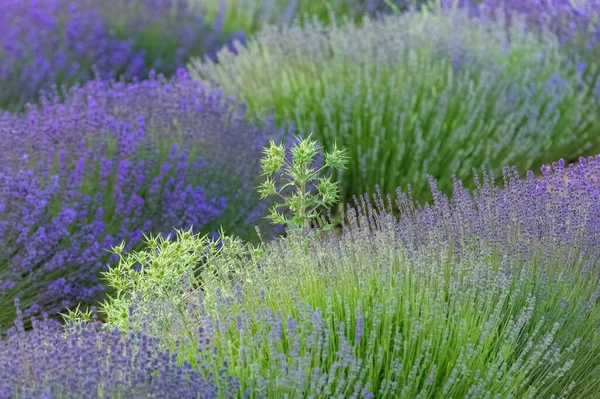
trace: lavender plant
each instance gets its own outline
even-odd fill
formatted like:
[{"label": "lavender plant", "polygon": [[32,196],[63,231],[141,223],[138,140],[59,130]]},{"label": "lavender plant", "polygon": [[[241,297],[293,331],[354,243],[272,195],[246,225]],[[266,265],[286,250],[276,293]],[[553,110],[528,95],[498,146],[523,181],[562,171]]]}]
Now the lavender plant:
[{"label": "lavender plant", "polygon": [[212,21],[205,20],[201,10],[192,9],[185,0],[115,0],[107,1],[79,0],[7,0],[0,2],[0,82],[2,89],[0,96],[0,107],[21,109],[25,102],[36,100],[40,89],[48,90],[53,85],[81,83],[96,77],[106,79],[122,76],[127,79],[145,77],[151,69],[171,75],[187,61],[188,57],[214,53],[231,39],[243,39],[241,32],[232,32],[228,38],[221,34],[222,20],[219,13]]},{"label": "lavender plant", "polygon": [[533,168],[562,156],[569,158],[597,150],[599,129],[596,66],[574,63],[562,51],[558,39],[551,33],[540,35],[528,32],[518,23],[506,29],[497,23],[469,18],[462,9],[451,12],[408,13],[380,20],[367,20],[359,28],[351,23],[327,27],[317,22],[301,27],[297,24],[279,31],[268,27],[234,57],[224,52],[218,54],[218,63],[194,61],[190,66],[193,76],[218,84],[226,93],[238,93],[249,105],[251,113],[263,116],[274,109],[276,122],[290,122],[303,134],[314,130],[318,141],[329,151],[334,141],[348,150],[351,159],[348,170],[336,175],[341,181],[341,199],[349,202],[353,193],[370,191],[378,183],[384,193],[392,194],[397,187],[412,183],[412,192],[417,200],[430,199],[425,177],[428,173],[437,178],[443,190],[452,186],[452,173],[471,185],[470,168],[474,165],[516,164],[523,168]]},{"label": "lavender plant", "polygon": [[233,34],[237,32],[243,32],[247,35],[252,35],[259,31],[266,25],[283,25],[291,22],[298,14],[298,0],[188,0],[192,8],[198,10],[202,10],[208,20],[215,20],[221,17],[223,33],[227,35]]},{"label": "lavender plant", "polygon": [[528,28],[533,30],[548,29],[557,35],[560,41],[568,47],[573,47],[580,52],[596,48],[600,42],[600,24],[598,11],[600,3],[596,0],[561,0],[539,1],[491,0],[442,0],[440,5],[444,8],[461,7],[468,9],[471,15],[481,18],[498,19],[509,25],[516,19],[524,16]]},{"label": "lavender plant", "polygon": [[231,7],[227,0],[220,0],[214,8],[205,6],[197,7],[191,6],[188,0],[115,0],[98,4],[89,0],[85,0],[90,2],[90,7],[96,6],[111,28],[115,30],[118,37],[133,39],[134,45],[145,52],[147,60],[147,68],[156,70],[160,72],[172,74],[188,60],[190,56],[204,55],[209,57],[222,47],[226,47],[234,40],[245,42],[245,33],[241,27],[232,26],[227,20],[227,10]]},{"label": "lavender plant", "polygon": [[[227,358],[227,370],[238,379],[241,391],[267,397],[376,397],[421,398],[429,397],[594,398],[599,387],[600,355],[600,244],[600,155],[566,167],[562,160],[542,169],[543,179],[537,179],[531,171],[522,179],[515,168],[503,168],[504,186],[497,186],[491,171],[474,172],[477,189],[472,192],[455,179],[451,199],[440,192],[434,178],[429,179],[435,202],[421,206],[399,189],[396,199],[379,194],[357,198],[354,206],[347,206],[341,236],[331,232],[316,236],[297,230],[267,245],[255,261],[235,263],[234,274],[203,273],[202,288],[179,303],[149,298],[128,316],[128,325],[153,324],[152,333],[160,335],[166,347],[182,343],[182,357],[219,366]],[[162,241],[159,248],[149,239],[149,248],[123,260],[126,270],[144,264],[149,277],[173,262],[181,265],[191,248],[204,247],[201,237],[181,233],[175,241]],[[161,324],[152,322],[159,313]],[[400,210],[399,218],[391,208]],[[118,319],[109,318],[107,326]]]},{"label": "lavender plant", "polygon": [[233,32],[240,29],[249,34],[254,34],[260,31],[264,26],[269,24],[284,25],[289,23],[294,19],[306,20],[317,19],[324,23],[328,23],[332,20],[347,18],[360,22],[365,15],[373,16],[404,11],[411,7],[418,7],[430,1],[428,0],[330,0],[324,1],[292,0],[188,0],[192,5],[201,9],[206,9],[206,16],[210,19],[216,17],[221,9],[224,14],[224,24],[223,28],[226,33]]},{"label": "lavender plant", "polygon": [[271,123],[258,127],[244,122],[244,109],[220,93],[207,90],[182,71],[172,79],[151,76],[151,80],[129,84],[95,81],[69,91],[63,104],[49,98],[43,99],[43,106],[32,108],[22,117],[6,115],[0,119],[0,238],[0,324],[7,327],[15,315],[5,303],[20,295],[26,316],[44,311],[52,315],[80,301],[94,301],[102,298],[104,286],[99,278],[107,263],[117,259],[107,251],[124,240],[128,242],[125,251],[135,248],[146,233],[168,233],[174,228],[206,233],[215,232],[222,226],[230,232],[250,239],[253,225],[260,224],[269,204],[260,200],[253,190],[258,183],[259,160],[263,145],[271,139],[281,139],[284,133]]},{"label": "lavender plant", "polygon": [[[188,362],[177,362],[178,354],[158,349],[156,340],[141,332],[130,332],[124,338],[119,330],[103,330],[97,320],[84,324],[70,324],[64,327],[52,319],[33,320],[34,329],[30,332],[25,332],[22,312],[17,310],[18,319],[9,332],[9,339],[0,341],[0,399],[56,398],[167,398],[204,398],[233,397],[236,392],[236,383],[222,372],[205,378],[199,367],[194,370]],[[219,389],[220,379],[227,388],[226,393]]]}]

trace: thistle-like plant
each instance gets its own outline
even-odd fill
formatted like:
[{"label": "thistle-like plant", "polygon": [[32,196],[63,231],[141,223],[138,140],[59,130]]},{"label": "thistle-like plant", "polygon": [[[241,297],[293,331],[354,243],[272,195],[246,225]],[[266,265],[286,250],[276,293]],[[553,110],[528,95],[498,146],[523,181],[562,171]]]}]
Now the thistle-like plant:
[{"label": "thistle-like plant", "polygon": [[[177,230],[174,236],[145,236],[146,251],[127,253],[125,242],[113,248],[113,252],[119,257],[119,261],[107,271],[102,273],[116,292],[99,305],[101,313],[106,316],[106,327],[117,327],[125,332],[128,328],[141,329],[141,324],[137,313],[153,313],[154,326],[164,326],[172,323],[173,318],[182,316],[169,311],[165,313],[153,308],[153,304],[167,302],[176,308],[178,313],[185,312],[186,305],[200,293],[207,290],[204,281],[223,286],[233,285],[241,280],[236,271],[251,265],[256,267],[263,252],[263,244],[255,246],[237,237],[227,235],[221,229],[216,240],[205,234],[194,234],[192,229],[187,230]],[[89,310],[85,313],[77,309],[64,315],[65,321],[89,321],[91,314]],[[146,327],[146,332],[151,334],[155,331],[150,327]],[[213,288],[212,284],[207,288]]]},{"label": "thistle-like plant", "polygon": [[[257,188],[262,199],[275,195],[282,199],[283,203],[273,205],[267,218],[275,224],[282,224],[291,229],[304,229],[310,225],[310,221],[319,217],[318,208],[334,205],[339,199],[339,192],[338,183],[332,180],[331,175],[320,177],[326,169],[333,168],[339,170],[345,169],[348,161],[345,150],[340,150],[334,143],[331,152],[324,152],[324,161],[320,168],[316,161],[322,149],[312,137],[312,133],[305,138],[297,138],[297,142],[293,145],[290,151],[291,157],[286,157],[286,149],[283,144],[276,145],[272,139],[269,146],[263,150],[264,155],[260,162],[263,173],[268,178]],[[287,207],[292,217],[285,215],[278,210]],[[327,224],[321,228],[327,230],[331,229],[332,224]]]},{"label": "thistle-like plant", "polygon": [[81,303],[79,303],[75,309],[75,310],[71,309],[67,309],[67,311],[63,313],[59,313],[59,314],[67,324],[72,323],[78,323],[82,322],[87,323],[91,322],[94,318],[95,312],[95,307],[89,308],[85,310],[80,309]]}]

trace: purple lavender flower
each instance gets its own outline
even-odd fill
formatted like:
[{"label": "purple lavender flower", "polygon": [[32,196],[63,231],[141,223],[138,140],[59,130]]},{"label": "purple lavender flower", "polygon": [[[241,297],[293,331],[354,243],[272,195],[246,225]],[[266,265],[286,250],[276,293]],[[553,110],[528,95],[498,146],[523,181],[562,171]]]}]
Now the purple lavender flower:
[{"label": "purple lavender flower", "polygon": [[517,21],[525,24],[528,29],[540,31],[549,31],[557,35],[560,41],[567,46],[572,46],[580,54],[597,47],[600,42],[600,24],[598,19],[600,7],[598,0],[584,0],[580,1],[562,0],[548,0],[544,1],[532,0],[461,0],[457,1],[449,0],[441,0],[442,8],[450,8],[455,4],[459,7],[468,9],[472,16],[487,19],[503,19],[507,26]]},{"label": "purple lavender flower", "polygon": [[362,316],[359,316],[357,319],[356,323],[355,338],[355,342],[357,345],[360,341],[363,331],[363,325],[364,321]]},{"label": "purple lavender flower", "polygon": [[[222,226],[230,233],[254,236],[243,222],[250,218],[260,224],[260,211],[266,209],[253,188],[258,185],[258,161],[262,145],[270,138],[280,137],[283,132],[270,125],[260,128],[247,123],[237,105],[217,93],[207,91],[181,70],[174,79],[167,80],[161,76],[139,83],[126,84],[94,81],[66,92],[64,103],[42,96],[42,106],[30,108],[23,117],[3,116],[0,125],[0,202],[4,211],[0,214],[2,244],[0,251],[0,283],[6,300],[22,294],[26,310],[33,302],[52,315],[77,301],[91,300],[102,295],[104,288],[97,275],[111,259],[106,251],[125,240],[128,250],[137,246],[145,233],[170,233],[174,227],[210,232]],[[9,322],[11,317],[9,308],[2,306],[1,325]]]},{"label": "purple lavender flower", "polygon": [[[70,324],[64,327],[57,322],[46,317],[42,320],[32,319],[33,330],[25,333],[23,320],[20,316],[8,333],[8,339],[0,341],[0,398],[99,398],[122,397],[175,398],[216,398],[223,392],[221,380],[233,379],[227,375],[219,376],[211,375],[207,377],[200,374],[201,364],[195,368],[187,361],[181,362],[178,354],[162,349],[156,340],[142,333],[130,333],[124,336],[117,330],[105,330],[97,320],[88,324]],[[227,395],[236,393],[232,385],[227,385]]]},{"label": "purple lavender flower", "polygon": [[120,0],[100,2],[93,0],[6,0],[0,3],[0,82],[3,88],[0,97],[0,107],[21,107],[25,102],[37,99],[39,89],[50,90],[53,85],[70,85],[97,77],[104,79],[123,77],[128,79],[145,77],[151,68],[170,75],[174,74],[177,68],[183,67],[190,55],[212,54],[232,40],[226,37],[204,18],[204,12],[191,6],[188,0]]}]

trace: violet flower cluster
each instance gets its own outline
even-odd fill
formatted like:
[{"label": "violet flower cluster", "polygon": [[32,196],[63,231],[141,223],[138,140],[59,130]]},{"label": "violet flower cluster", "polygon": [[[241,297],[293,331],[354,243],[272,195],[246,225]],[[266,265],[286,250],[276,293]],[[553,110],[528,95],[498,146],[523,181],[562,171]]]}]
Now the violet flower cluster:
[{"label": "violet flower cluster", "polygon": [[543,30],[549,30],[556,34],[562,43],[571,46],[580,53],[595,49],[600,45],[600,2],[596,0],[486,0],[479,1],[470,0],[441,0],[442,7],[449,8],[455,5],[468,9],[472,16],[487,19],[503,19],[507,25],[515,21],[525,22],[530,29]]},{"label": "violet flower cluster", "polygon": [[243,39],[243,32],[235,32],[227,38],[222,36],[223,12],[218,12],[215,21],[205,21],[201,10],[192,7],[187,0],[125,0],[105,1],[83,0],[5,0],[0,3],[0,83],[2,87],[0,94],[0,107],[21,108],[25,102],[36,100],[39,90],[48,89],[53,85],[81,83],[96,77],[104,79],[122,77],[129,79],[136,77],[145,77],[150,69],[170,75],[183,66],[190,55],[196,56],[213,53],[229,41]]},{"label": "violet flower cluster", "polygon": [[18,318],[14,326],[8,332],[8,339],[0,342],[0,399],[103,398],[216,398],[220,392],[215,381],[225,379],[229,397],[236,392],[236,381],[222,373],[205,377],[199,369],[194,369],[189,362],[179,362],[177,353],[158,349],[156,340],[140,332],[131,332],[125,337],[117,330],[103,330],[100,322],[96,321],[85,324],[70,324],[64,327],[52,319],[33,320],[33,331],[25,332],[22,313],[18,310]]},{"label": "violet flower cluster", "polygon": [[21,118],[8,114],[0,118],[0,237],[0,324],[6,325],[12,318],[10,307],[3,304],[20,295],[26,316],[43,310],[53,315],[76,302],[97,298],[105,290],[97,276],[110,260],[108,250],[126,240],[128,251],[136,246],[145,233],[170,233],[173,228],[191,228],[198,232],[216,232],[221,226],[229,233],[243,235],[260,223],[268,205],[254,192],[260,178],[258,161],[263,147],[269,139],[281,139],[283,131],[268,122],[261,128],[245,122],[244,108],[220,93],[207,91],[182,70],[171,80],[152,74],[150,80],[128,84],[93,81],[80,88],[70,89],[63,103],[51,98],[42,98],[43,106],[32,108]]}]

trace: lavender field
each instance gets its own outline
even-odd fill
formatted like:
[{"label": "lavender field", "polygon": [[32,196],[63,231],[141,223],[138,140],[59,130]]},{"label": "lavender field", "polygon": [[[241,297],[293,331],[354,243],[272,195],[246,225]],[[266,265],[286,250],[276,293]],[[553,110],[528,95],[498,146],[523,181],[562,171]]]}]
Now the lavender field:
[{"label": "lavender field", "polygon": [[121,398],[203,398],[600,399],[600,0],[0,0],[0,399]]}]

